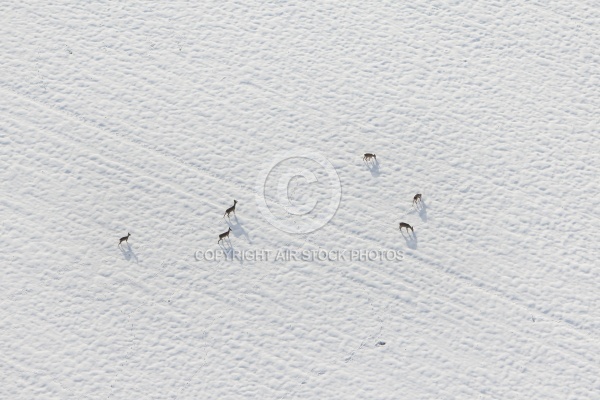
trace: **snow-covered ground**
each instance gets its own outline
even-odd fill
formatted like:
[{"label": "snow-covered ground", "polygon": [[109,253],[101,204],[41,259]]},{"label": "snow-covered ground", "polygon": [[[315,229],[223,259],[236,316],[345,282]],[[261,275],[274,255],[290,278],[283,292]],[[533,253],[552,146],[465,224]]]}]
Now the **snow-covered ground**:
[{"label": "snow-covered ground", "polygon": [[[0,399],[600,399],[600,194],[600,53],[600,7],[592,1],[401,2],[360,0],[343,2],[290,1],[124,2],[6,2],[1,6],[0,153]],[[414,226],[414,236],[397,230],[401,220]],[[276,256],[318,250],[306,259]],[[422,192],[424,206],[415,211],[411,198]],[[377,163],[362,162],[365,151],[377,154]],[[233,231],[223,244],[216,240],[230,225]],[[222,216],[237,199],[236,216]],[[130,231],[129,244],[116,245]]]}]

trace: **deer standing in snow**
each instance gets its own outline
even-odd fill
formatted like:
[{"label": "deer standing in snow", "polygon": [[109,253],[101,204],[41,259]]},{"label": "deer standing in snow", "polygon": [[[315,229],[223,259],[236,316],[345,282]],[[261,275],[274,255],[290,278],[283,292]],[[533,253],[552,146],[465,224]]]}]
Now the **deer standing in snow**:
[{"label": "deer standing in snow", "polygon": [[235,216],[235,210],[237,202],[238,201],[234,199],[234,205],[226,210],[223,216],[223,219],[226,215],[227,216],[229,217],[230,213],[232,213],[233,212]]},{"label": "deer standing in snow", "polygon": [[374,154],[369,153],[365,153],[363,157],[363,160],[366,162],[373,159],[376,161],[376,155]]},{"label": "deer standing in snow", "polygon": [[401,232],[402,228],[406,228],[407,232],[408,232],[409,228],[414,234],[414,230],[412,226],[407,223],[403,222],[400,222],[399,224],[399,228]]},{"label": "deer standing in snow", "polygon": [[130,233],[128,233],[128,235],[121,238],[120,238],[119,242],[119,246],[121,246],[121,244],[124,240],[127,244],[128,243],[128,239],[130,235]]},{"label": "deer standing in snow", "polygon": [[219,235],[219,238],[218,243],[222,241],[223,241],[224,238],[229,238],[229,233],[232,231],[231,226],[227,231]]},{"label": "deer standing in snow", "polygon": [[413,198],[413,205],[414,207],[417,203],[421,202],[421,196],[423,196],[420,193],[416,194]]}]

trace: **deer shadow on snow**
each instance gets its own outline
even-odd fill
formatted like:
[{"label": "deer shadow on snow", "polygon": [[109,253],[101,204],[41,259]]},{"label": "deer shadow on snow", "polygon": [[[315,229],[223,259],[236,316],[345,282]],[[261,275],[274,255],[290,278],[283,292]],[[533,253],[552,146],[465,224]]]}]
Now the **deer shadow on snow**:
[{"label": "deer shadow on snow", "polygon": [[234,219],[229,219],[227,222],[230,227],[232,230],[233,235],[237,238],[241,237],[241,236],[245,237],[248,243],[252,243],[247,232],[246,232],[237,216],[234,215]]},{"label": "deer shadow on snow", "polygon": [[219,243],[220,248],[223,253],[224,259],[221,261],[228,262],[232,262],[237,261],[240,265],[244,265],[244,259],[235,249],[230,239],[228,238],[226,243]]},{"label": "deer shadow on snow", "polygon": [[132,261],[136,263],[138,263],[138,258],[136,254],[134,252],[130,244],[126,242],[126,247],[122,246],[124,245],[119,244],[119,249],[120,249],[123,256],[127,261]]},{"label": "deer shadow on snow", "polygon": [[221,249],[225,258],[225,261],[229,262],[237,260],[239,264],[243,264],[244,262],[243,258],[239,256],[239,254],[236,255],[235,249],[231,240],[228,236],[227,238],[220,242],[219,241],[219,246]]},{"label": "deer shadow on snow", "polygon": [[231,255],[234,249],[234,248],[229,237],[218,242],[219,246],[227,256]]},{"label": "deer shadow on snow", "polygon": [[373,161],[363,161],[365,165],[373,177],[377,177],[380,176],[380,172],[379,163],[376,159]]},{"label": "deer shadow on snow", "polygon": [[419,201],[415,208],[420,217],[423,222],[426,222],[428,218],[427,215],[427,207],[424,201]]},{"label": "deer shadow on snow", "polygon": [[414,231],[405,233],[401,230],[400,232],[405,240],[406,244],[409,248],[414,250],[417,249],[418,243],[418,239],[416,234]]}]

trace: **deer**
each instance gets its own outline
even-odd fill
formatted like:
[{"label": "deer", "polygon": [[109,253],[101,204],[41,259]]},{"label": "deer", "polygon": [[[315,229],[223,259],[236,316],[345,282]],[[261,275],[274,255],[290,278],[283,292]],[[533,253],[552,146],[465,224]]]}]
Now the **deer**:
[{"label": "deer", "polygon": [[230,226],[228,230],[228,231],[225,232],[219,235],[219,238],[218,243],[222,241],[223,241],[224,238],[229,238],[229,234],[232,230]]},{"label": "deer", "polygon": [[223,219],[226,216],[230,217],[229,216],[232,211],[233,212],[235,216],[235,210],[237,202],[238,201],[234,199],[234,205],[226,210],[223,216]]},{"label": "deer", "polygon": [[372,159],[377,160],[375,154],[367,153],[365,153],[363,157],[363,160],[366,162]]},{"label": "deer", "polygon": [[402,228],[406,228],[407,233],[409,229],[413,232],[414,235],[414,230],[412,226],[407,223],[403,222],[400,222],[399,224],[399,228],[401,232]]},{"label": "deer", "polygon": [[128,235],[121,238],[120,238],[119,242],[119,246],[121,246],[121,243],[124,241],[128,243],[128,238],[130,237],[130,233],[128,233]]},{"label": "deer", "polygon": [[416,194],[413,198],[413,205],[414,207],[417,203],[421,202],[421,196],[423,196],[420,193]]}]

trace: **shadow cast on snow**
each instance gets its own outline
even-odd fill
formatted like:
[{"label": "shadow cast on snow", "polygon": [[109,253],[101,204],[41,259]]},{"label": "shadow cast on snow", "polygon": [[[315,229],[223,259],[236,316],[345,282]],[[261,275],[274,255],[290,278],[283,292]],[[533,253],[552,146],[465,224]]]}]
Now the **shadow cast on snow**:
[{"label": "shadow cast on snow", "polygon": [[427,216],[427,208],[426,204],[422,201],[418,203],[418,204],[415,208],[417,211],[419,215],[419,216],[423,222],[426,222],[428,217]]},{"label": "shadow cast on snow", "polygon": [[244,259],[238,255],[235,254],[235,249],[230,239],[228,238],[227,237],[227,242],[223,241],[219,243],[219,246],[223,252],[223,253],[225,257],[225,261],[232,261],[237,260],[241,266],[244,264]]},{"label": "shadow cast on snow", "polygon": [[230,218],[227,222],[230,227],[232,230],[233,235],[237,238],[241,237],[245,237],[248,243],[252,243],[246,231],[243,227],[241,222],[238,220],[237,216],[234,215],[235,224]]},{"label": "shadow cast on snow", "polygon": [[380,176],[380,172],[378,160],[377,162],[376,160],[371,162],[365,161],[363,161],[373,177],[377,177]]},{"label": "shadow cast on snow", "polygon": [[134,252],[130,244],[127,243],[127,247],[125,249],[120,243],[119,245],[119,249],[120,249],[123,256],[127,261],[132,261],[136,263],[138,263],[138,259],[136,254]]},{"label": "shadow cast on snow", "polygon": [[410,233],[406,233],[406,234],[401,230],[402,235],[405,240],[406,244],[409,248],[414,250],[417,249],[418,243],[418,239],[416,233],[412,232]]}]

